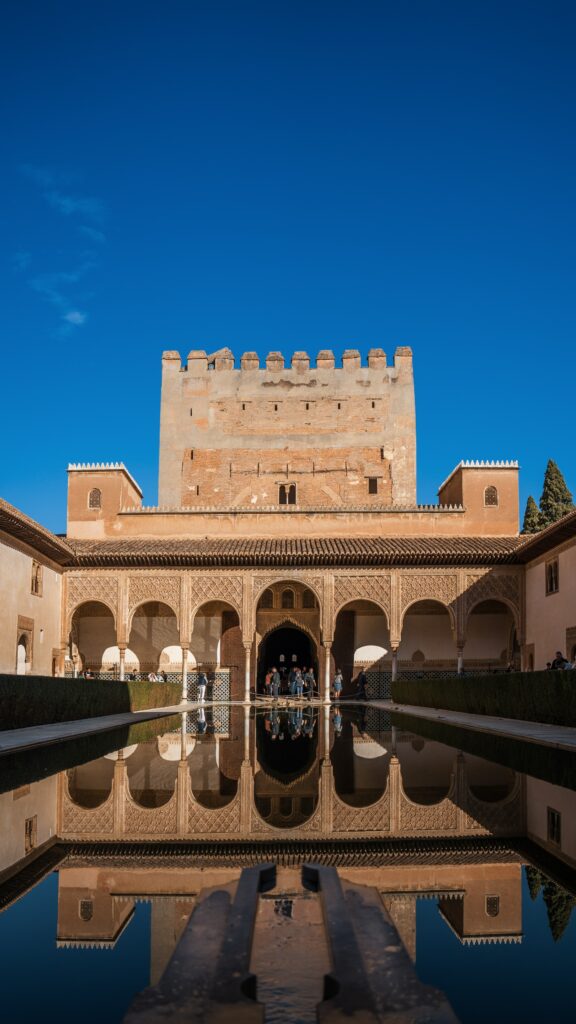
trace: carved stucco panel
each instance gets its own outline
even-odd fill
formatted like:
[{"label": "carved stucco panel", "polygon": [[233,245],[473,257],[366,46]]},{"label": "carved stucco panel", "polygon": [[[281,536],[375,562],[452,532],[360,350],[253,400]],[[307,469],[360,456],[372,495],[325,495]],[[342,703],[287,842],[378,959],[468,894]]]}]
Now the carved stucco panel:
[{"label": "carved stucco panel", "polygon": [[125,824],[124,828],[125,834],[134,835],[155,835],[172,834],[176,833],[177,795],[175,792],[168,803],[161,807],[153,808],[144,808],[138,805],[130,798],[126,799],[125,810]]},{"label": "carved stucco panel", "polygon": [[388,832],[390,827],[390,800],[388,789],[381,799],[375,804],[365,807],[354,807],[345,803],[334,793],[332,797],[333,801],[333,831],[338,833],[375,832]]},{"label": "carved stucco panel", "polygon": [[114,810],[113,793],[109,796],[105,803],[94,809],[87,809],[77,806],[68,795],[64,794],[62,802],[61,819],[61,835],[73,835],[88,834],[92,835],[105,834],[112,834]]},{"label": "carved stucco panel", "polygon": [[128,597],[130,614],[140,605],[146,602],[162,602],[171,607],[178,619],[180,612],[180,577],[175,575],[152,574],[143,573],[129,577]]},{"label": "carved stucco panel", "polygon": [[109,607],[117,619],[118,603],[118,576],[110,574],[91,574],[79,576],[67,575],[67,597],[68,619],[69,624],[74,611],[80,604],[90,601],[101,601]]},{"label": "carved stucco panel", "polygon": [[444,604],[450,611],[453,624],[457,621],[455,607],[458,591],[458,576],[456,572],[446,572],[444,573],[408,573],[400,575],[400,605],[402,619],[407,608],[416,601],[425,600],[435,600]]},{"label": "carved stucco panel", "polygon": [[510,603],[518,613],[520,605],[520,592],[521,582],[518,574],[489,571],[481,574],[466,574],[465,599],[467,615],[476,604],[483,600],[500,599]]},{"label": "carved stucco panel", "polygon": [[189,797],[188,806],[189,819],[188,830],[190,835],[204,834],[211,835],[228,833],[237,834],[240,827],[240,797],[239,792],[230,804],[220,808],[206,808],[197,802],[193,797]]},{"label": "carved stucco panel", "polygon": [[383,608],[389,620],[390,618],[391,592],[390,574],[365,573],[361,574],[346,574],[334,575],[334,613],[336,614],[343,605],[355,600],[363,600],[374,601]]},{"label": "carved stucco panel", "polygon": [[201,575],[194,574],[190,576],[190,607],[193,615],[202,604],[212,601],[226,601],[234,607],[241,619],[242,611],[243,583],[241,575],[212,573]]}]

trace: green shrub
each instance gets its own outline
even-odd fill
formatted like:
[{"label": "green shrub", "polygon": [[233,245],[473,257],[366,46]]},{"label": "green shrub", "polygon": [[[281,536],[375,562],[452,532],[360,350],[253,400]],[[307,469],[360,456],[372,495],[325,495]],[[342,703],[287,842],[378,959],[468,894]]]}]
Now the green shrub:
[{"label": "green shrub", "polygon": [[0,729],[10,729],[142,710],[150,708],[178,705],[181,699],[181,688],[178,684],[143,681],[92,680],[34,676],[0,675]]},{"label": "green shrub", "polygon": [[549,724],[576,726],[576,671],[540,671],[528,673],[503,673],[487,676],[468,676],[436,680],[419,679],[409,680],[397,680],[392,683],[392,699],[401,704],[512,718]]}]

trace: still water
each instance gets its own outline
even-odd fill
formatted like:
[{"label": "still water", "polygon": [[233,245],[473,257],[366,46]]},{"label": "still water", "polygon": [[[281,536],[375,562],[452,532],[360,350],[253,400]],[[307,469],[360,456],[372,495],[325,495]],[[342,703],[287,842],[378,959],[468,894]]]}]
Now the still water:
[{"label": "still water", "polygon": [[376,890],[423,982],[443,990],[460,1021],[574,1020],[574,966],[576,954],[576,759],[569,754],[391,716],[373,707],[246,709],[217,707],[0,760],[0,938],[4,1016],[6,1020],[121,1021],[136,993],[158,981],[203,890],[234,885],[243,866],[273,859],[277,866],[276,888],[259,899],[251,966],[258,976],[258,998],[267,1005],[267,1021],[313,1022],[329,960],[318,897],[302,888],[300,869],[305,860],[337,865],[341,879]]}]

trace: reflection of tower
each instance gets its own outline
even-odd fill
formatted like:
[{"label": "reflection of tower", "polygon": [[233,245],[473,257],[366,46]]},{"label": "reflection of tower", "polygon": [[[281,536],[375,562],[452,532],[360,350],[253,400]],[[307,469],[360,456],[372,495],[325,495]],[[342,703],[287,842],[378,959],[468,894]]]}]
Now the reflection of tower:
[{"label": "reflection of tower", "polygon": [[384,906],[397,929],[408,954],[414,963],[416,959],[416,894],[406,893],[382,894],[381,896]]},{"label": "reflection of tower", "polygon": [[164,896],[160,897],[152,897],[151,916],[150,947],[150,985],[157,985],[165,969],[188,920],[194,906],[195,900]]}]

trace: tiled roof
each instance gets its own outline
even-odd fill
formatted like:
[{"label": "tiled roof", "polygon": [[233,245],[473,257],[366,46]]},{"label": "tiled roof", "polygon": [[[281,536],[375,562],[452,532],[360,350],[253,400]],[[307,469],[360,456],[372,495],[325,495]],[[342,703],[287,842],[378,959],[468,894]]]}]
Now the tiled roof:
[{"label": "tiled roof", "polygon": [[73,561],[73,552],[67,541],[57,536],[4,500],[0,498],[0,530],[27,545],[60,565],[65,565]]},{"label": "tiled roof", "polygon": [[306,566],[407,565],[498,564],[514,562],[519,538],[451,537],[381,537],[376,538],[244,539],[132,539],[93,541],[73,540],[69,542],[74,551],[78,566],[136,565],[243,566]]},{"label": "tiled roof", "polygon": [[576,538],[576,508],[559,520],[537,533],[520,537],[521,544],[518,549],[517,560],[523,563],[527,563],[552,550],[561,544]]}]

